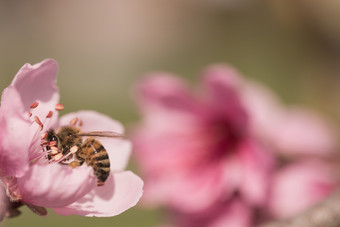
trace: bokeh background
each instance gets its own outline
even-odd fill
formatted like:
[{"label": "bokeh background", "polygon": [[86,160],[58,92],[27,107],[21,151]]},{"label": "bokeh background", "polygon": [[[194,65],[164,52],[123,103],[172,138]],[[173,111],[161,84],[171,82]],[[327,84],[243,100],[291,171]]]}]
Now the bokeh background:
[{"label": "bokeh background", "polygon": [[[66,1],[21,0],[15,1],[0,0],[0,91],[5,88],[22,65],[27,62],[34,64],[48,57],[56,59],[59,63],[58,83],[61,95],[61,101],[65,106],[64,113],[85,109],[92,109],[106,114],[122,122],[128,128],[139,120],[138,112],[132,97],[132,85],[146,72],[160,70],[173,72],[195,83],[199,81],[199,72],[206,65],[218,62],[226,62],[236,67],[245,76],[259,80],[270,87],[288,104],[303,105],[317,110],[339,127],[340,113],[340,2],[336,0],[313,1],[309,0],[118,0],[86,1],[82,0]],[[5,220],[1,225],[6,227],[19,226],[104,226],[154,226],[162,221],[164,215],[161,210],[144,210],[139,205],[114,218],[89,218],[74,216],[69,217],[57,216],[50,210],[49,216],[42,218],[33,214],[29,209],[21,208],[23,214],[17,218]],[[132,162],[130,167],[138,173],[138,169]]]}]

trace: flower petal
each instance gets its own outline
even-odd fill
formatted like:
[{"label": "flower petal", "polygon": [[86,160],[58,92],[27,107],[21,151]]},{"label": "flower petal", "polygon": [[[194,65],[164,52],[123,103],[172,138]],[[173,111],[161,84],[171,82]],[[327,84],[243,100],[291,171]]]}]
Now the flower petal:
[{"label": "flower petal", "polygon": [[103,186],[97,187],[81,199],[70,205],[64,208],[55,208],[54,210],[57,214],[64,215],[73,215],[75,214],[85,216],[108,217],[117,215],[130,208],[134,206],[139,200],[142,194],[143,181],[136,175],[129,171],[123,171],[125,172],[115,173],[111,172],[111,174]]},{"label": "flower petal", "polygon": [[188,88],[184,82],[173,75],[167,73],[161,72],[156,72],[150,74],[145,77],[143,81],[137,86],[136,91],[137,89],[136,99],[140,102],[140,106],[143,111],[149,114],[156,115],[152,114],[158,111],[175,113],[186,114],[197,111],[197,107],[193,98],[190,94]]},{"label": "flower petal", "polygon": [[246,127],[248,122],[248,118],[242,103],[241,102],[238,91],[241,81],[241,79],[237,72],[232,68],[225,65],[213,65],[205,70],[203,74],[204,78],[203,84],[208,92],[207,94],[208,98],[207,103],[209,109],[214,110],[215,114],[219,115],[225,119],[232,119],[230,123],[232,127],[236,130],[242,130]]},{"label": "flower petal", "polygon": [[240,187],[240,191],[244,199],[250,204],[257,206],[263,206],[267,202],[269,190],[269,185],[271,178],[271,174],[274,168],[275,161],[271,154],[272,153],[267,152],[260,147],[254,143],[245,141],[239,148],[239,153],[242,164],[243,170],[242,182]]},{"label": "flower petal", "polygon": [[231,201],[229,206],[226,206],[220,216],[215,219],[212,220],[212,224],[209,226],[214,227],[224,227],[228,226],[233,227],[233,226],[238,227],[249,227],[253,226],[252,223],[252,211],[250,207],[246,204],[243,202],[237,200],[237,199],[233,199],[235,200]]},{"label": "flower petal", "polygon": [[[67,125],[72,119],[77,118],[82,121],[81,129],[83,132],[96,131],[110,131],[122,134],[124,133],[124,129],[121,123],[103,114],[98,113],[94,111],[80,111],[68,114],[61,117],[59,122],[60,126]],[[97,138],[102,144],[106,150],[109,155],[110,161],[111,167],[110,165],[111,170],[115,170],[117,171],[125,169],[128,163],[131,152],[131,145],[130,141],[119,138]]]},{"label": "flower petal", "polygon": [[[55,104],[59,101],[58,89],[55,84],[57,71],[57,64],[53,59],[48,59],[40,63],[34,65],[26,64],[21,68],[10,85],[2,92],[0,112],[1,120],[0,124],[2,133],[1,142],[0,164],[3,174],[19,177],[23,175],[28,168],[28,153],[29,147],[38,137],[36,133],[39,129],[39,124],[32,124],[33,120],[28,118],[28,112],[31,111],[33,115],[38,117],[46,127],[55,123],[57,118],[57,113],[47,121],[44,120],[49,111],[54,109]],[[39,106],[32,111],[29,107],[35,102],[39,102]]]},{"label": "flower petal", "polygon": [[316,155],[323,156],[330,155],[335,151],[337,143],[335,133],[331,126],[318,115],[314,112],[299,108],[291,108],[285,115],[285,117],[281,120],[279,125],[277,125],[276,132],[271,134],[273,143],[277,147],[278,151],[284,154]]},{"label": "flower petal", "polygon": [[231,200],[220,204],[216,204],[205,211],[192,214],[184,213],[176,213],[174,218],[177,225],[175,226],[197,227],[195,226],[222,227],[248,227],[252,226],[252,210],[247,204],[242,201],[238,199],[233,199]]},{"label": "flower petal", "polygon": [[314,112],[303,108],[293,107],[286,109],[275,95],[267,88],[253,81],[248,81],[244,85],[241,94],[251,120],[251,130],[256,136],[272,146],[276,152],[286,155],[314,155],[323,156],[331,154],[334,150],[336,145],[336,140],[333,128],[320,116]]},{"label": "flower petal", "polygon": [[71,167],[62,165],[56,163],[52,163],[47,165],[33,165],[25,175],[17,180],[23,201],[37,206],[48,207],[64,207],[76,201],[96,187],[97,181],[96,177],[93,174],[93,169],[85,165],[72,169]]},{"label": "flower petal", "polygon": [[[56,79],[58,68],[57,62],[52,59],[47,59],[35,65],[25,64],[17,73],[10,86],[3,91],[1,99],[1,108],[5,110],[8,117],[12,115],[27,119],[27,113],[30,111],[34,111],[33,115],[38,116],[41,120],[45,118],[49,111],[54,109],[59,100],[59,96],[58,89],[56,85]],[[30,106],[35,102],[39,103],[37,108],[30,110]],[[57,118],[56,114],[54,114],[54,122]]]},{"label": "flower petal", "polygon": [[82,125],[81,127],[82,131],[111,131],[123,134],[124,133],[124,129],[121,123],[117,121],[106,115],[94,111],[86,110],[82,110],[84,111],[80,111],[67,114],[61,117],[59,123],[60,126],[67,125],[69,125],[71,120],[78,117],[79,121],[82,121]]},{"label": "flower petal", "polygon": [[306,162],[304,163],[298,163],[289,165],[277,173],[274,179],[272,190],[272,194],[269,205],[272,213],[279,218],[288,218],[293,216],[319,201],[330,193],[335,188],[337,181],[329,168],[326,164],[317,162]]},{"label": "flower petal", "polygon": [[0,147],[0,168],[3,176],[13,176],[18,177],[23,175],[28,169],[28,152],[27,152],[30,142],[29,140],[24,139],[27,135],[26,133],[28,129],[27,122],[21,119],[12,119],[14,118],[5,119],[5,116],[1,115],[0,118],[0,136],[1,140]]}]

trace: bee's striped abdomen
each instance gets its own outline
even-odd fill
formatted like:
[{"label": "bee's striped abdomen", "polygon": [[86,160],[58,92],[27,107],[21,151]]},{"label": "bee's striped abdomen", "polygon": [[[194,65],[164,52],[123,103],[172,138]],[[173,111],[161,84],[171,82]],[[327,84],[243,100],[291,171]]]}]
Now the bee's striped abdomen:
[{"label": "bee's striped abdomen", "polygon": [[103,185],[110,173],[110,162],[108,154],[105,149],[99,141],[92,138],[88,138],[84,143],[82,147],[82,152],[85,159],[85,161],[88,166],[92,166],[94,171],[95,176],[98,178],[98,185]]}]

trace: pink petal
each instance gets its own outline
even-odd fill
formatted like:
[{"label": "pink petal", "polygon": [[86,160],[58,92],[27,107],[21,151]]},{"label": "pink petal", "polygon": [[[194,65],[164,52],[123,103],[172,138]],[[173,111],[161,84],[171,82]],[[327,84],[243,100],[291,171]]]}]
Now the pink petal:
[{"label": "pink petal", "polygon": [[[57,118],[57,112],[49,121],[44,121],[46,114],[53,109],[59,98],[58,90],[55,85],[57,69],[57,64],[53,59],[48,59],[38,64],[32,65],[27,64],[22,67],[17,74],[9,87],[4,90],[1,97],[0,117],[1,116],[0,122],[2,134],[1,141],[2,151],[0,154],[0,164],[3,174],[19,177],[23,175],[28,170],[28,152],[30,144],[39,138],[34,135],[39,130],[39,126],[35,123],[31,124],[33,119],[29,120],[28,115],[29,111],[33,112],[33,116],[38,116],[44,124],[46,128],[54,124]],[[29,107],[35,102],[39,102],[39,106],[32,111]]]},{"label": "pink petal", "polygon": [[251,127],[255,136],[262,139],[267,143],[273,146],[276,151],[288,155],[328,155],[333,152],[336,145],[336,140],[334,131],[321,116],[317,115],[315,112],[300,108],[291,108],[286,110],[283,105],[273,93],[267,88],[253,81],[247,81],[243,86],[241,94],[251,120]]},{"label": "pink petal", "polygon": [[315,155],[319,155],[323,156],[332,154],[336,148],[337,143],[336,140],[336,135],[334,131],[330,126],[330,125],[314,112],[303,109],[299,109],[295,108],[288,111],[285,116],[280,122],[281,124],[277,125],[277,132],[272,134],[272,138],[273,142],[279,151],[285,154],[296,154]]},{"label": "pink petal", "polygon": [[188,90],[189,90],[183,81],[170,74],[160,72],[150,74],[138,85],[137,90],[136,99],[139,100],[141,109],[149,114],[152,114],[158,111],[166,112],[170,111],[174,113],[186,114],[197,111],[196,105],[193,99]]},{"label": "pink petal", "polygon": [[183,212],[197,212],[205,209],[221,199],[222,198],[228,198],[233,191],[233,185],[227,185],[229,184],[233,184],[233,182],[225,182],[223,173],[222,166],[215,162],[214,165],[206,166],[201,166],[189,172],[190,171],[177,170],[169,171],[158,176],[157,173],[146,176],[145,194],[144,194],[143,198],[147,205],[151,206],[156,205],[166,205]]},{"label": "pink petal", "polygon": [[[83,122],[82,123],[81,130],[85,132],[94,131],[110,131],[122,134],[124,133],[124,129],[121,123],[113,119],[108,116],[92,111],[79,111],[73,113],[67,114],[61,117],[59,122],[60,126],[69,125],[69,122],[76,117]],[[124,139],[104,138],[97,138],[102,144],[105,148],[109,155],[110,161],[111,167],[110,165],[111,170],[116,170],[116,171],[125,169],[125,168],[128,163],[131,151],[131,145],[130,141]]]},{"label": "pink petal", "polygon": [[85,165],[73,169],[68,166],[64,166],[56,163],[45,165],[32,165],[29,170],[22,178],[18,178],[19,189],[21,193],[23,201],[37,206],[50,207],[54,208],[57,207],[64,207],[80,199],[86,194],[96,187],[97,181],[96,177],[93,174],[92,168]]},{"label": "pink petal", "polygon": [[256,137],[267,140],[270,140],[272,133],[279,134],[280,132],[277,127],[285,113],[284,107],[276,95],[268,88],[263,85],[258,83],[255,81],[247,80],[242,86],[240,90],[240,95],[241,97],[250,119],[251,130]]},{"label": "pink petal", "polygon": [[272,157],[271,153],[267,152],[257,145],[253,143],[248,141],[243,143],[238,150],[242,164],[242,174],[243,172],[241,187],[240,185],[240,190],[244,199],[251,204],[257,206],[262,206],[267,202],[269,190],[268,189],[271,178],[271,174],[274,168],[274,157]]},{"label": "pink petal", "polygon": [[287,218],[295,215],[314,204],[329,194],[336,186],[337,182],[329,167],[325,164],[314,162],[310,163],[306,162],[307,163],[298,163],[289,165],[277,173],[274,180],[270,202],[270,208],[272,213],[279,218]]},{"label": "pink petal", "polygon": [[219,115],[225,119],[229,119],[232,127],[236,130],[244,130],[246,127],[248,122],[248,118],[242,103],[241,102],[238,91],[240,85],[241,79],[238,73],[233,68],[223,65],[214,65],[208,68],[203,72],[204,78],[204,86],[208,92],[208,96],[207,105],[210,110],[214,110],[215,114]]},{"label": "pink petal", "polygon": [[[21,119],[4,119],[4,116],[0,116],[0,136],[1,140],[0,149],[0,168],[3,175],[12,176],[18,177],[23,175],[27,171],[29,166],[28,157],[28,148],[31,141],[22,138],[26,138],[28,129],[27,122]],[[10,133],[12,128],[16,129],[16,133]]]},{"label": "pink petal", "polygon": [[207,152],[207,144],[205,139],[205,134],[200,132],[203,130],[198,130],[198,125],[188,121],[180,121],[175,124],[168,120],[161,125],[151,124],[143,125],[135,131],[135,134],[133,138],[133,142],[136,149],[135,154],[143,168],[143,171],[156,172],[168,169],[175,170],[188,169],[204,158]]},{"label": "pink petal", "polygon": [[106,115],[94,111],[86,110],[82,110],[84,111],[80,111],[67,114],[61,117],[59,121],[59,125],[61,126],[65,125],[69,125],[70,121],[75,118],[77,117],[81,122],[82,120],[82,125],[81,127],[82,131],[111,131],[123,134],[124,133],[124,129],[121,123],[117,121]]},{"label": "pink petal", "polygon": [[208,226],[212,227],[234,227],[232,226],[239,227],[249,227],[253,226],[252,221],[252,212],[251,208],[244,203],[235,199],[235,200],[231,202],[230,206],[226,207],[225,211],[220,216],[213,220],[211,225]]},{"label": "pink petal", "polygon": [[[27,119],[27,113],[30,111],[34,111],[34,115],[37,115],[41,120],[45,118],[49,111],[54,109],[59,100],[59,96],[58,89],[56,85],[56,79],[58,67],[57,62],[52,59],[47,59],[35,65],[25,64],[17,73],[10,86],[3,91],[1,99],[1,108],[5,110],[5,114],[9,116],[13,114],[18,117]],[[39,103],[38,107],[31,110],[30,107],[35,102]],[[57,119],[56,115],[53,119]]]},{"label": "pink petal", "polygon": [[105,183],[105,186],[97,187],[88,194],[81,199],[70,205],[64,208],[55,208],[54,210],[57,214],[64,215],[73,215],[75,214],[85,216],[108,217],[117,215],[134,206],[139,200],[142,194],[143,181],[136,175],[129,171],[123,171],[125,172],[115,173],[111,172],[111,174]]},{"label": "pink petal", "polygon": [[231,199],[233,200],[224,203],[213,206],[210,209],[203,212],[195,213],[196,214],[181,213],[175,216],[175,220],[176,226],[187,227],[195,227],[199,226],[210,227],[248,227],[252,226],[252,212],[251,208],[241,201],[237,199]]}]

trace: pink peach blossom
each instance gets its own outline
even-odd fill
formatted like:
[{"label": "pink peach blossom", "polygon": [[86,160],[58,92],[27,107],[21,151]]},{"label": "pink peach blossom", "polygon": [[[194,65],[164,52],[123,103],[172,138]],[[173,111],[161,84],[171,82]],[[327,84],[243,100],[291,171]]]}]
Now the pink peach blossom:
[{"label": "pink peach blossom", "polygon": [[[244,107],[238,91],[242,81],[237,72],[230,68],[213,66],[205,71],[202,87],[199,93],[192,95],[183,81],[173,75],[161,73],[156,73],[148,76],[137,88],[137,95],[143,115],[143,121],[136,129],[133,141],[136,148],[136,156],[146,182],[144,198],[146,203],[151,204],[168,206],[180,213],[195,214],[201,213],[221,202],[240,198],[241,204],[247,208],[238,209],[238,217],[245,216],[249,209],[266,205],[271,173],[275,163],[271,153],[267,150],[251,136],[249,129],[249,116]],[[235,220],[230,215],[234,212],[228,212],[220,218],[237,223],[249,223],[249,221]]]},{"label": "pink peach blossom", "polygon": [[[271,216],[282,217],[298,212],[326,196],[337,184],[324,161],[320,160],[314,171],[306,175],[306,165],[297,158],[303,157],[305,161],[316,157],[327,158],[334,154],[336,147],[334,131],[322,118],[313,112],[302,108],[285,107],[271,91],[256,82],[244,79],[231,67],[222,65],[212,65],[203,72],[203,84],[192,93],[186,83],[174,75],[159,72],[147,76],[137,87],[137,98],[143,117],[141,123],[134,128],[133,140],[136,150],[136,157],[145,181],[144,204],[156,206],[161,204],[171,210],[177,226],[251,226],[255,220],[268,220]],[[309,186],[299,188],[296,194],[282,192],[281,187],[289,188],[289,177],[284,174],[289,168],[292,176],[296,171],[297,179]],[[295,162],[282,162],[277,156],[291,157]],[[301,197],[301,204],[294,209],[295,202],[292,198]],[[321,190],[320,185],[325,186]]]},{"label": "pink peach blossom", "polygon": [[51,59],[47,59],[35,65],[26,64],[21,68],[10,85],[2,92],[0,112],[0,166],[2,183],[11,202],[24,203],[37,212],[44,211],[44,207],[52,208],[57,214],[68,215],[74,214],[86,216],[114,216],[128,209],[137,203],[142,194],[143,181],[130,171],[124,171],[127,164],[131,149],[131,143],[124,139],[99,139],[108,152],[111,165],[109,177],[102,188],[97,186],[92,167],[84,165],[73,169],[66,165],[62,165],[52,159],[47,161],[46,154],[40,144],[42,135],[51,128],[57,129],[62,126],[70,124],[71,120],[76,117],[83,123],[78,127],[84,131],[112,131],[123,134],[123,126],[118,122],[102,114],[91,111],[83,111],[67,114],[59,119],[57,110],[63,107],[58,105],[59,99],[58,89],[55,84],[57,72],[57,63]]}]

